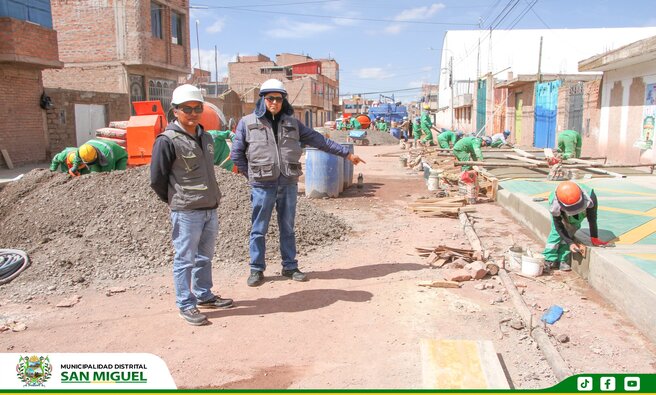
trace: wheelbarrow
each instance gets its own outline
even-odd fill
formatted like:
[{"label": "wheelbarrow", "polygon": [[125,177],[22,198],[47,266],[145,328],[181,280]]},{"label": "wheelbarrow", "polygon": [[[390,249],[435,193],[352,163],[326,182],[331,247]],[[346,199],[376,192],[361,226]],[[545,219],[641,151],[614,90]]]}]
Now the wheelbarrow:
[{"label": "wheelbarrow", "polygon": [[347,142],[351,142],[357,145],[369,145],[369,141],[367,138],[367,132],[364,130],[351,130],[348,135]]}]

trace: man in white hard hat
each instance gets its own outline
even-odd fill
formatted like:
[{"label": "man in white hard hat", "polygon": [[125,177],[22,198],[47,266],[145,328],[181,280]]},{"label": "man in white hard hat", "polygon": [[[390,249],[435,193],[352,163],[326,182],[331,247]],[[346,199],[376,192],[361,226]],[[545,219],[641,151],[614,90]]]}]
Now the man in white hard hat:
[{"label": "man in white hard hat", "polygon": [[176,119],[167,125],[164,132],[157,136],[153,149],[150,169],[151,175],[151,186],[161,200],[169,204],[172,227],[172,239],[175,251],[173,270],[176,304],[180,311],[180,316],[192,325],[203,325],[207,323],[207,316],[201,313],[198,308],[221,308],[230,307],[234,302],[230,299],[223,299],[212,292],[212,271],[211,262],[214,254],[219,225],[216,210],[219,204],[221,195],[214,171],[214,144],[212,136],[203,129],[199,122],[204,102],[200,89],[194,86],[186,84],[178,87],[172,93],[173,112]]},{"label": "man in white hard hat", "polygon": [[250,274],[247,281],[248,286],[259,286],[264,282],[265,260],[265,239],[274,207],[276,208],[280,234],[280,247],[282,262],[282,275],[296,281],[306,281],[306,274],[299,270],[296,255],[296,243],[294,230],[298,185],[298,179],[302,172],[300,161],[302,152],[301,143],[329,153],[341,156],[349,160],[354,164],[365,163],[358,156],[349,153],[349,149],[329,139],[305,125],[293,116],[293,108],[287,100],[287,92],[282,82],[274,78],[264,82],[260,88],[260,97],[253,113],[242,118],[238,124],[231,152],[231,158],[241,173],[247,177],[251,186],[252,217],[252,227],[249,240],[250,262]]}]

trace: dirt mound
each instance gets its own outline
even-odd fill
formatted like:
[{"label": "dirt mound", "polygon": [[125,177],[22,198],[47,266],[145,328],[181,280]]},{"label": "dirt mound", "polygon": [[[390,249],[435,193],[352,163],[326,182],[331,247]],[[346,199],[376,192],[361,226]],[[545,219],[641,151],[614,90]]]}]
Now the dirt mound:
[{"label": "dirt mound", "polygon": [[[154,272],[156,268],[171,266],[173,253],[168,205],[158,200],[149,185],[149,171],[147,166],[109,173],[96,173],[76,178],[42,169],[36,169],[0,191],[0,248],[20,249],[27,252],[32,262],[31,267],[10,283],[0,286],[3,293],[14,300],[40,293],[63,293],[70,289],[121,278],[129,279]],[[223,196],[219,210],[220,230],[213,267],[222,266],[241,274],[248,271],[248,237],[250,229],[250,191],[245,178],[217,168],[217,177]],[[334,216],[315,207],[303,197],[299,197],[296,226],[299,256],[348,233],[348,227]],[[273,215],[267,240],[267,262],[275,271],[280,262],[277,221]]]},{"label": "dirt mound", "polygon": [[[395,145],[399,144],[399,140],[392,136],[389,132],[385,132],[374,130],[367,130],[367,138],[369,141],[369,145]],[[322,127],[314,128],[324,135],[328,134],[329,138],[337,142],[346,142],[349,132],[350,131],[336,130],[330,129]]]}]

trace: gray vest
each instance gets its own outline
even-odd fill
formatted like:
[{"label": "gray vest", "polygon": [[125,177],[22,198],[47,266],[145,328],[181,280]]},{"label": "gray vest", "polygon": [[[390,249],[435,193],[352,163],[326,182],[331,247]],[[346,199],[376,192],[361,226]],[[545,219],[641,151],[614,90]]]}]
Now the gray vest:
[{"label": "gray vest", "polygon": [[249,182],[261,182],[276,181],[281,174],[289,179],[296,180],[303,174],[300,159],[302,152],[298,122],[294,117],[287,115],[282,115],[278,128],[278,142],[277,145],[272,128],[268,121],[266,124],[260,121],[255,114],[248,114],[243,120],[246,126],[246,134],[245,139],[248,145],[246,152],[248,163]]},{"label": "gray vest", "polygon": [[211,135],[207,133],[201,133],[201,141],[204,151],[198,144],[195,138],[185,133],[169,129],[164,131],[161,135],[171,140],[175,149],[176,159],[173,163],[169,176],[168,201],[171,210],[188,210],[211,209],[218,207],[221,195],[214,171],[213,156],[214,147]]}]

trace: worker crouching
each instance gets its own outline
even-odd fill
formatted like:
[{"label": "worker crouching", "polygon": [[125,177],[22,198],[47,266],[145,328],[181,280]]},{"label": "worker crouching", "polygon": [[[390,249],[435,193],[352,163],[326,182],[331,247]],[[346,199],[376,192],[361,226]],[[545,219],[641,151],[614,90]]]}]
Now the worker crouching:
[{"label": "worker crouching", "polygon": [[72,175],[80,175],[79,171],[84,165],[92,172],[107,172],[117,170],[126,170],[128,157],[126,150],[115,142],[97,139],[93,139],[88,141],[77,149],[72,165],[68,172]]},{"label": "worker crouching", "polygon": [[581,226],[582,222],[587,218],[589,227],[592,246],[603,246],[609,244],[598,238],[597,216],[598,202],[593,189],[588,188],[584,191],[579,185],[571,181],[566,181],[559,184],[556,190],[549,195],[549,210],[552,216],[551,230],[548,236],[543,254],[545,258],[546,270],[558,268],[563,271],[571,271],[570,256],[572,252],[585,254],[585,245],[575,242],[574,235]]}]

